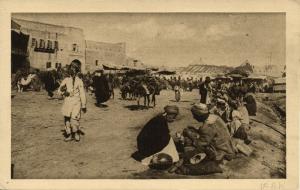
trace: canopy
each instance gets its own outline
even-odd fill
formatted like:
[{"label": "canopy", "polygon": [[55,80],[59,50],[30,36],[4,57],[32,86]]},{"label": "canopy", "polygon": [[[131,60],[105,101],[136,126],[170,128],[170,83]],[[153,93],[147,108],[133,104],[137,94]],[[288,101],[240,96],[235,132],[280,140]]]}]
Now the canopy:
[{"label": "canopy", "polygon": [[131,69],[131,70],[126,71],[125,75],[130,76],[144,75],[148,74],[148,71],[146,70],[135,70]]},{"label": "canopy", "polygon": [[122,68],[120,66],[111,64],[102,64],[104,70],[119,70]]},{"label": "canopy", "polygon": [[155,73],[158,73],[156,74],[167,75],[172,75],[176,74],[176,71],[162,70]]},{"label": "canopy", "polygon": [[244,79],[245,80],[264,80],[268,78],[265,76],[261,76],[251,75]]},{"label": "canopy", "polygon": [[238,70],[234,70],[230,72],[227,74],[225,75],[229,76],[242,77],[248,77],[249,75],[246,71],[240,70],[236,69]]},{"label": "canopy", "polygon": [[241,79],[246,77],[240,74],[228,74],[228,76],[230,76],[232,78],[241,78]]},{"label": "canopy", "polygon": [[15,21],[11,20],[11,30],[16,31],[14,32],[20,33],[21,26],[17,23]]},{"label": "canopy", "polygon": [[158,71],[159,69],[160,68],[152,67],[148,67],[147,69],[154,71]]}]

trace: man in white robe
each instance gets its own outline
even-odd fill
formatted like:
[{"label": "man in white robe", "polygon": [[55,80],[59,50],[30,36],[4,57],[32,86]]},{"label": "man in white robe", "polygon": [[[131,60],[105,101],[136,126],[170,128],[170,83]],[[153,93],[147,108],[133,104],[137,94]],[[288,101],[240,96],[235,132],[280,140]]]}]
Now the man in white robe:
[{"label": "man in white robe", "polygon": [[65,121],[65,130],[66,134],[65,141],[69,141],[73,139],[77,140],[75,141],[80,141],[80,125],[79,121],[81,117],[81,111],[86,112],[86,96],[84,88],[83,81],[76,75],[80,72],[80,67],[75,63],[77,62],[73,62],[71,63],[70,72],[70,76],[66,78],[62,81],[60,86],[59,89],[59,93],[65,97],[63,106],[62,107],[62,113],[64,117]]}]

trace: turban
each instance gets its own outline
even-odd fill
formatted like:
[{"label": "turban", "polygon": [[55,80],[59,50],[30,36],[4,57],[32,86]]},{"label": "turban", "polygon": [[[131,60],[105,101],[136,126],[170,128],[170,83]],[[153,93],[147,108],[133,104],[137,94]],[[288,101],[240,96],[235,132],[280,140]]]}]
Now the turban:
[{"label": "turban", "polygon": [[176,114],[176,116],[179,112],[179,108],[175,105],[168,105],[164,107],[165,112],[168,114]]},{"label": "turban", "polygon": [[209,113],[208,108],[206,105],[206,104],[199,103],[194,105],[193,105],[191,109],[191,111],[194,115],[201,116],[205,115]]}]

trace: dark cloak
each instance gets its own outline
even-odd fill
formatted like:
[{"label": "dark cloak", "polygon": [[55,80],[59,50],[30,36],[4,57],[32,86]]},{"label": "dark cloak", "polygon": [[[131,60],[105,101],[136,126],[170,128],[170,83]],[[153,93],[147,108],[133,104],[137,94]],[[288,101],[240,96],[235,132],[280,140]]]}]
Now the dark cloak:
[{"label": "dark cloak", "polygon": [[48,93],[48,96],[52,97],[54,94],[53,92],[59,87],[59,83],[57,82],[58,78],[57,73],[53,71],[47,71],[45,72],[41,72],[39,75],[39,76],[44,83],[45,85],[45,89]]},{"label": "dark cloak", "polygon": [[110,99],[109,87],[108,82],[105,76],[103,75],[99,76],[94,76],[93,79],[93,85],[95,89],[95,94],[97,102],[97,104],[100,104],[105,102]]},{"label": "dark cloak", "polygon": [[206,100],[208,92],[207,87],[207,83],[203,82],[204,83],[200,84],[199,88],[199,92],[201,96],[200,103],[206,104]]},{"label": "dark cloak", "polygon": [[152,155],[159,152],[168,145],[170,138],[171,138],[169,132],[168,124],[166,118],[162,115],[161,114],[151,119],[143,128],[140,132],[137,137],[137,143],[138,151],[142,158],[141,159]]},{"label": "dark cloak", "polygon": [[244,100],[246,103],[246,105],[245,105],[247,109],[250,116],[254,116],[256,115],[257,107],[255,98],[253,94],[251,93],[249,93],[245,96]]}]

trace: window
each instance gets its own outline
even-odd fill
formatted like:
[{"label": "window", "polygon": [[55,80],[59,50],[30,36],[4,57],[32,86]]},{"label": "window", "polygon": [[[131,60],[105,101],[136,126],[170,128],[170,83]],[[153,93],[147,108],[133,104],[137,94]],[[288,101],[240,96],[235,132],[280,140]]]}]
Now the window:
[{"label": "window", "polygon": [[31,48],[36,47],[37,43],[37,42],[35,38],[32,38],[32,39],[31,47],[33,47]]},{"label": "window", "polygon": [[51,62],[47,62],[46,64],[46,68],[51,68]]},{"label": "window", "polygon": [[61,68],[61,63],[56,62],[55,64],[55,68]]},{"label": "window", "polygon": [[45,48],[45,41],[42,39],[40,39],[40,44],[39,48]]},{"label": "window", "polygon": [[96,60],[95,63],[96,66],[98,66],[98,60]]},{"label": "window", "polygon": [[47,49],[52,49],[52,41],[48,40],[47,43]]},{"label": "window", "polygon": [[77,48],[77,44],[73,44],[72,47],[72,51],[76,52]]},{"label": "window", "polygon": [[58,41],[54,41],[54,48],[55,50],[59,50]]}]

